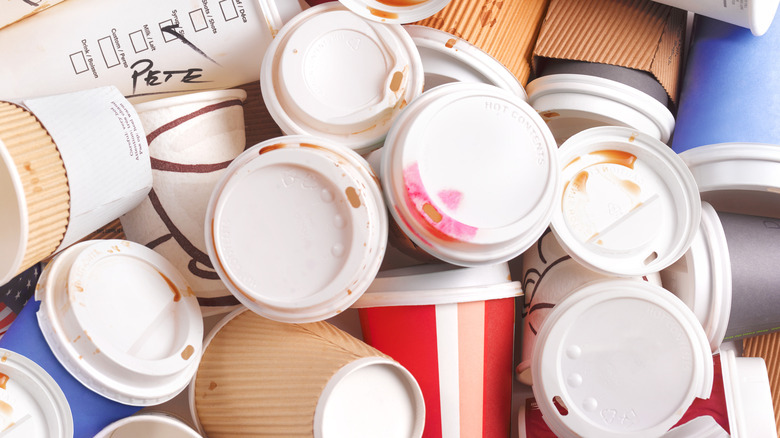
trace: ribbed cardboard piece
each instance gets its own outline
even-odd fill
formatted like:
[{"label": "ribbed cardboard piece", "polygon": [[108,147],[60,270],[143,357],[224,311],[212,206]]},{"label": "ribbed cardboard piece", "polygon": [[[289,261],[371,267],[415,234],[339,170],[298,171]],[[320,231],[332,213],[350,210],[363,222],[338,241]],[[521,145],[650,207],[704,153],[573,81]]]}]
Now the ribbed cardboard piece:
[{"label": "ribbed cardboard piece", "polygon": [[215,336],[206,348],[195,381],[195,405],[198,417],[207,436],[214,438],[243,435],[267,437],[290,436],[312,437],[314,414],[320,396],[328,381],[340,368],[360,358],[375,356],[389,358],[384,354],[327,323],[289,324],[269,320],[246,310],[227,323]]},{"label": "ribbed cardboard piece", "polygon": [[531,55],[549,0],[451,0],[445,8],[430,17],[415,23],[445,31],[469,42],[495,58],[510,70],[524,86],[527,83],[531,72]]},{"label": "ribbed cardboard piece", "polygon": [[659,81],[673,102],[677,102],[682,56],[682,48],[684,41],[687,15],[685,11],[648,0],[551,0],[533,54],[534,71],[538,72],[545,58],[572,60],[607,64],[630,68],[650,73]]},{"label": "ribbed cardboard piece", "polygon": [[743,344],[743,356],[748,357],[760,357],[764,359],[767,369],[770,384],[770,388],[775,415],[775,422],[778,436],[780,437],[780,331],[768,334],[744,339]]},{"label": "ribbed cardboard piece", "polygon": [[28,215],[29,233],[27,239],[27,245],[19,273],[52,254],[59,245],[62,240],[68,225],[70,201],[68,181],[60,154],[52,139],[34,115],[19,106],[5,102],[0,102],[0,138],[11,156],[23,186]]}]

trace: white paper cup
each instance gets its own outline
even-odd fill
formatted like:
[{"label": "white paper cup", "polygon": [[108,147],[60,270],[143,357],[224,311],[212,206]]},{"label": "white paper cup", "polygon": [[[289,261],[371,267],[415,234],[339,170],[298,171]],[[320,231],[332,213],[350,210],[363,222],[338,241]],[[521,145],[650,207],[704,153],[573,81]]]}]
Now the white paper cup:
[{"label": "white paper cup", "polygon": [[315,135],[339,142],[364,154],[380,146],[400,110],[422,93],[424,76],[419,54],[411,38],[399,24],[383,24],[365,20],[349,11],[339,3],[329,2],[311,8],[295,17],[284,26],[269,47],[262,64],[260,80],[264,101],[269,112],[285,134]]},{"label": "white paper cup", "polygon": [[152,438],[201,438],[201,435],[187,425],[176,419],[165,415],[155,414],[138,414],[117,421],[109,425],[98,433],[94,438],[137,438],[141,437]]},{"label": "white paper cup", "polygon": [[598,127],[582,132],[570,138],[560,149],[563,186],[556,198],[560,202],[553,210],[551,226],[562,247],[578,261],[589,268],[608,275],[637,276],[659,271],[679,259],[689,247],[700,223],[701,207],[698,188],[693,176],[680,158],[661,142],[649,136],[624,127]]},{"label": "white paper cup", "polygon": [[754,36],[760,36],[767,32],[772,23],[779,4],[778,0],[721,1],[715,0],[706,1],[696,0],[654,0],[654,1],[685,10],[732,24],[750,29]]},{"label": "white paper cup", "polygon": [[149,141],[153,181],[151,193],[139,206],[121,217],[122,224],[127,240],[138,242],[160,253],[180,271],[196,295],[204,313],[218,313],[239,304],[219,278],[213,267],[206,251],[204,223],[210,195],[231,161],[244,151],[246,145],[243,103],[247,93],[242,90],[222,90],[193,93],[134,105]]},{"label": "white paper cup", "polygon": [[425,75],[424,88],[428,90],[438,85],[453,82],[467,82],[491,84],[516,94],[523,99],[527,99],[526,93],[518,79],[503,65],[493,57],[467,41],[452,34],[438,29],[419,25],[407,25],[403,27],[412,38],[420,54]]},{"label": "white paper cup", "polygon": [[0,407],[0,428],[4,435],[11,437],[35,437],[68,438],[72,437],[74,428],[70,406],[64,394],[58,385],[46,371],[25,356],[5,349],[0,349]]},{"label": "white paper cup", "polygon": [[669,140],[675,124],[674,116],[666,106],[651,96],[635,88],[613,80],[596,76],[580,74],[554,74],[535,79],[526,86],[529,104],[540,113],[547,123],[557,142],[561,144],[573,135],[590,128],[602,126],[623,126],[644,133],[665,143]]},{"label": "white paper cup", "polygon": [[27,18],[63,1],[64,0],[49,0],[51,1],[36,3],[32,1],[12,2],[7,2],[0,5],[0,29],[9,25]]},{"label": "white paper cup", "polygon": [[[560,438],[589,436],[608,437],[632,436],[641,437],[659,437],[678,422],[695,397],[708,398],[713,385],[713,362],[706,336],[694,314],[678,299],[663,288],[644,282],[622,279],[593,282],[575,291],[556,306],[541,329],[534,349],[533,378],[534,396],[550,429]],[[563,413],[555,407],[555,401],[565,407]]]},{"label": "white paper cup", "polygon": [[206,215],[206,246],[213,264],[230,291],[244,304],[258,314],[275,320],[289,322],[308,322],[326,319],[345,309],[361,296],[378,272],[386,246],[388,222],[380,188],[368,164],[354,151],[328,140],[304,136],[288,136],[269,140],[252,147],[235,159],[213,192]]},{"label": "white paper cup", "polygon": [[434,88],[410,104],[393,125],[383,148],[381,175],[386,201],[396,223],[417,246],[443,261],[462,266],[493,264],[512,259],[530,246],[548,226],[559,184],[558,151],[549,130],[533,109],[516,95],[494,86],[472,83],[451,83]]},{"label": "white paper cup", "polygon": [[197,368],[202,350],[203,322],[197,301],[181,275],[170,263],[157,253],[136,243],[118,240],[85,241],[61,253],[48,265],[35,296],[42,302],[38,315],[38,321],[46,341],[61,364],[86,387],[109,399],[129,405],[144,406],[159,404],[172,398],[185,388]]}]

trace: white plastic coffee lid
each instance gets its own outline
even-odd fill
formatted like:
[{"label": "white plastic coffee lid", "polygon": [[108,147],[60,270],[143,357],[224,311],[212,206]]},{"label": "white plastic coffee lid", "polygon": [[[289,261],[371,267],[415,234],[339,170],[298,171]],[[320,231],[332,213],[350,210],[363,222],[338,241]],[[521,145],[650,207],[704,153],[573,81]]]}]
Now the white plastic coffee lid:
[{"label": "white plastic coffee lid", "polygon": [[637,89],[619,82],[597,76],[577,74],[554,74],[541,77],[530,82],[526,87],[528,94],[528,103],[542,115],[560,145],[574,134],[590,128],[600,126],[625,126],[644,133],[665,143],[669,140],[675,124],[674,116],[667,107],[651,96]]},{"label": "white plastic coffee lid", "polygon": [[315,409],[313,430],[315,438],[360,438],[364,437],[393,438],[422,437],[425,415],[425,405],[421,389],[413,376],[406,369],[396,362],[382,357],[367,357],[351,362],[340,369],[332,376],[323,390]]},{"label": "white plastic coffee lid", "polygon": [[700,190],[702,199],[708,202],[718,211],[757,216],[780,218],[780,146],[768,144],[750,143],[722,143],[710,145],[701,146],[684,151],[679,155],[690,169]]},{"label": "white plastic coffee lid", "polygon": [[580,263],[600,273],[622,276],[640,276],[659,271],[676,261],[687,251],[700,224],[701,204],[697,185],[691,173],[680,158],[659,140],[625,127],[598,127],[584,131],[570,138],[560,148],[563,185],[556,198],[559,203],[552,214],[551,227],[562,247]]},{"label": "white plastic coffee lid", "polygon": [[260,81],[264,101],[271,115],[284,133],[314,135],[337,141],[363,154],[380,146],[393,121],[404,106],[422,93],[424,76],[419,54],[411,38],[400,25],[389,25],[368,21],[354,14],[337,2],[328,2],[313,7],[296,16],[284,26],[268,48],[262,64]]},{"label": "white plastic coffee lid", "polygon": [[202,350],[203,323],[197,300],[181,274],[163,257],[142,245],[122,240],[87,241],[68,249],[55,258],[45,280],[41,308],[38,314],[39,325],[51,349],[62,365],[85,386],[107,398],[126,404],[140,406],[159,404],[174,397],[186,386],[197,368]]},{"label": "white plastic coffee lid", "polygon": [[65,395],[52,377],[36,363],[24,356],[6,349],[0,349],[0,428],[2,436],[17,437],[33,437],[72,438],[74,431],[72,413]]},{"label": "white plastic coffee lid", "polygon": [[[642,281],[616,279],[590,283],[575,291],[556,306],[540,329],[534,349],[532,371],[534,396],[547,424],[556,436],[563,438],[588,436],[601,437],[660,437],[679,420],[696,397],[706,398],[710,396],[713,379],[713,360],[706,336],[694,314],[677,298],[663,288]],[[554,399],[566,408],[567,413],[561,414],[554,404]]]},{"label": "white plastic coffee lid", "polygon": [[549,130],[536,112],[518,96],[494,86],[474,83],[450,83],[431,89],[409,105],[392,127],[383,148],[382,169],[383,186],[389,208],[400,228],[419,246],[437,258],[456,265],[469,266],[498,263],[515,257],[535,242],[549,224],[559,183],[557,148]]},{"label": "white plastic coffee lid", "polygon": [[676,262],[661,272],[661,280],[665,288],[675,294],[696,314],[708,337],[713,354],[718,348],[725,336],[731,310],[732,290],[731,265],[725,234],[717,214],[710,204],[702,201],[702,211],[701,224],[688,251]]},{"label": "white plastic coffee lid", "polygon": [[366,19],[379,22],[400,24],[409,23],[425,19],[433,15],[445,7],[449,2],[449,0],[338,0],[344,5],[356,14]]},{"label": "white plastic coffee lid", "polygon": [[166,98],[151,100],[133,105],[135,110],[139,114],[150,111],[153,111],[174,106],[220,100],[237,99],[245,102],[247,95],[246,91],[242,89],[227,89],[225,90],[216,90],[188,93]]},{"label": "white plastic coffee lid", "polygon": [[0,216],[0,248],[4,248],[0,253],[0,284],[5,284],[18,274],[27,248],[27,241],[29,232],[28,213],[23,185],[14,161],[2,140],[0,140],[0,203],[3,207],[3,212]]},{"label": "white plastic coffee lid", "polygon": [[731,342],[723,344],[720,355],[731,438],[773,437],[776,433],[775,419],[769,379],[766,365],[763,358],[757,357],[738,357],[735,346]]},{"label": "white plastic coffee lid", "polygon": [[289,136],[272,139],[249,148],[232,162],[212,194],[206,214],[206,244],[208,253],[219,275],[236,298],[259,315],[282,322],[310,322],[326,319],[345,309],[361,296],[378,272],[387,242],[388,220],[380,188],[368,164],[354,151],[325,139],[303,136]]},{"label": "white plastic coffee lid", "polygon": [[412,38],[420,54],[425,75],[425,89],[427,90],[439,85],[452,82],[470,82],[491,84],[511,92],[526,100],[527,96],[524,89],[519,81],[504,65],[488,54],[467,41],[442,30],[420,25],[405,25],[404,27]]},{"label": "white plastic coffee lid", "polygon": [[704,415],[693,419],[680,426],[673,428],[662,436],[662,438],[729,438],[731,437],[717,422],[712,416]]},{"label": "white plastic coffee lid", "polygon": [[389,270],[380,272],[366,292],[352,307],[357,308],[420,305],[429,305],[490,300],[514,297],[522,295],[521,283],[517,281],[511,281],[507,263],[499,264],[465,268],[444,264],[429,264]]},{"label": "white plastic coffee lid", "polygon": [[201,438],[201,435],[184,423],[173,417],[161,414],[137,414],[116,421],[110,424],[100,431],[94,438],[137,438],[142,437],[155,438],[159,437],[172,438]]}]

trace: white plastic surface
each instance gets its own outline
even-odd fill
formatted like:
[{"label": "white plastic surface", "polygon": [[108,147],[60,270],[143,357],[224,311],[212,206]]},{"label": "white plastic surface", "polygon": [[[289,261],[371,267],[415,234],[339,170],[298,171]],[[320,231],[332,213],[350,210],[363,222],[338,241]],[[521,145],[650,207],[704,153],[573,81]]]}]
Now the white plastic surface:
[{"label": "white plastic surface", "polygon": [[453,82],[470,82],[491,84],[511,92],[526,100],[527,96],[522,86],[515,76],[502,64],[493,57],[467,41],[441,30],[421,25],[405,25],[404,28],[411,36],[420,54],[425,75],[425,89],[428,90],[438,85]]},{"label": "white plastic surface", "polygon": [[323,139],[301,136],[278,137],[254,146],[235,159],[213,192],[206,218],[206,242],[209,255],[217,271],[230,291],[245,305],[262,316],[284,322],[308,322],[326,319],[345,309],[361,296],[378,272],[387,242],[388,222],[380,189],[367,163],[352,150]]},{"label": "white plastic surface", "polygon": [[725,234],[716,212],[709,203],[703,202],[701,225],[695,236],[690,248],[679,260],[662,271],[661,277],[664,287],[680,298],[696,315],[705,330],[709,340],[713,353],[717,350],[724,338],[728,324],[731,307],[732,293],[731,265]]},{"label": "white plastic surface", "polygon": [[665,143],[669,140],[675,124],[674,116],[667,107],[649,95],[630,86],[608,79],[589,75],[571,74],[556,74],[541,77],[530,82],[526,87],[529,102],[544,118],[559,144],[581,131],[598,126],[625,126],[644,133]]},{"label": "white plastic surface", "polygon": [[763,359],[759,357],[738,357],[735,346],[731,343],[724,343],[720,353],[730,432],[732,438],[772,437],[776,435],[776,429],[773,405],[769,379],[766,365]]},{"label": "white plastic surface", "polygon": [[365,437],[388,438],[418,438],[422,436],[425,416],[425,405],[422,393],[414,377],[398,363],[381,357],[368,357],[351,362],[343,367],[333,375],[323,390],[314,413],[314,438],[361,438]]},{"label": "white plastic surface", "polygon": [[44,437],[53,438],[71,438],[73,434],[73,422],[71,410],[63,392],[58,385],[48,373],[30,359],[9,350],[0,349],[0,432],[0,436],[12,438]]},{"label": "white plastic surface", "polygon": [[[628,280],[608,280],[591,283],[574,292],[556,307],[540,330],[534,350],[533,377],[533,392],[539,407],[552,431],[561,438],[589,436],[598,437],[659,437],[680,419],[695,397],[709,398],[713,380],[713,362],[706,336],[695,316],[680,300],[659,286]],[[553,404],[553,399],[559,399],[569,412],[562,416]]]},{"label": "white plastic surface", "polygon": [[559,183],[558,152],[552,135],[537,113],[518,96],[494,86],[472,83],[451,83],[434,88],[410,104],[392,127],[383,148],[382,167],[383,188],[390,211],[401,229],[419,246],[439,259],[461,266],[473,266],[498,263],[515,257],[531,245],[549,224]]},{"label": "white plastic surface", "polygon": [[662,436],[662,438],[730,438],[730,435],[717,423],[713,417],[709,416],[702,416],[693,419],[686,423],[672,429]]},{"label": "white plastic surface", "polygon": [[138,414],[118,420],[107,426],[97,434],[94,438],[199,438],[202,436],[185,424],[174,418],[165,415],[155,414]]},{"label": "white plastic surface", "polygon": [[419,54],[411,38],[400,25],[389,25],[364,20],[336,2],[328,2],[311,8],[296,16],[284,26],[269,47],[263,59],[260,79],[264,102],[270,114],[285,134],[315,135],[339,142],[364,154],[380,146],[390,126],[402,108],[422,93],[424,76]]},{"label": "white plastic surface", "polygon": [[551,226],[562,247],[583,265],[602,273],[621,276],[639,276],[660,271],[680,258],[690,246],[701,221],[701,202],[695,180],[681,159],[664,144],[649,136],[624,127],[598,127],[582,132],[570,138],[560,149],[563,186],[555,200],[560,200],[553,212]]},{"label": "white plastic surface", "polygon": [[338,0],[353,12],[358,15],[366,19],[384,23],[393,23],[400,24],[409,23],[425,19],[433,15],[445,7],[449,2],[449,0]]},{"label": "white plastic surface", "polygon": [[3,207],[3,212],[0,216],[0,248],[4,248],[0,253],[0,284],[4,284],[11,280],[19,271],[25,252],[29,232],[28,215],[24,190],[21,179],[16,169],[16,164],[11,156],[4,143],[0,139],[0,203]]},{"label": "white plastic surface", "polygon": [[729,23],[750,29],[754,36],[761,36],[769,29],[774,18],[779,4],[779,0],[756,0],[722,1],[682,0],[654,0],[654,1]]},{"label": "white plastic surface", "polygon": [[158,404],[172,398],[186,386],[197,368],[202,351],[203,322],[198,304],[182,277],[169,262],[153,251],[138,244],[120,240],[87,241],[70,248],[56,257],[49,268],[43,287],[41,309],[38,313],[39,324],[48,344],[62,365],[84,385],[107,398],[127,404],[141,406]]},{"label": "white plastic surface", "polygon": [[520,282],[509,280],[509,270],[506,263],[498,264],[467,268],[462,268],[449,265],[439,265],[429,264],[380,272],[367,291],[352,307],[357,308],[420,305],[431,305],[499,299],[522,295]]},{"label": "white plastic surface", "polygon": [[693,148],[679,154],[694,176],[703,200],[709,202],[716,210],[758,216],[780,218],[780,158],[778,145],[753,143],[722,143]]}]

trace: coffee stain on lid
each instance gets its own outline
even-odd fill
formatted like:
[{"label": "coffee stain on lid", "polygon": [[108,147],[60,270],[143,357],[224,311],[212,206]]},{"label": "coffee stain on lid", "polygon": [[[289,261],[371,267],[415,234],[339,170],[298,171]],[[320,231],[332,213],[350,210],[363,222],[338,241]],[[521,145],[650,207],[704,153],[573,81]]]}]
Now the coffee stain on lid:
[{"label": "coffee stain on lid", "polygon": [[259,150],[258,155],[261,155],[268,152],[286,147],[287,145],[283,143],[277,143],[272,145],[266,146],[264,147]]},{"label": "coffee stain on lid", "polygon": [[165,275],[162,272],[158,271],[158,274],[164,279],[168,286],[171,291],[173,292],[174,296],[173,300],[176,302],[180,301],[181,297],[181,293],[180,292],[174,283]]},{"label": "coffee stain on lid", "polygon": [[445,43],[445,47],[447,48],[451,48],[455,45],[457,41],[453,38],[451,38]]},{"label": "coffee stain on lid", "polygon": [[423,3],[429,0],[377,0],[378,2],[389,6],[400,7],[407,7],[417,5]]},{"label": "coffee stain on lid", "polygon": [[10,417],[13,413],[14,410],[12,406],[8,403],[0,400],[0,413],[1,413],[6,416]]},{"label": "coffee stain on lid", "polygon": [[7,383],[9,380],[10,379],[9,376],[3,373],[0,373],[0,388],[5,389],[7,389]]},{"label": "coffee stain on lid", "polygon": [[440,223],[443,218],[441,214],[434,206],[429,203],[425,203],[422,207],[423,212],[432,220],[436,223]]},{"label": "coffee stain on lid", "polygon": [[628,152],[617,150],[602,150],[600,151],[596,151],[589,154],[597,158],[597,164],[605,163],[606,164],[614,164],[623,166],[628,168],[633,169],[637,158],[636,156]]},{"label": "coffee stain on lid", "polygon": [[385,19],[396,19],[398,18],[398,14],[393,12],[385,11],[368,6],[367,8],[371,14],[377,17]]},{"label": "coffee stain on lid", "polygon": [[402,82],[404,77],[404,73],[401,71],[397,71],[395,72],[394,72],[389,86],[390,90],[394,92],[394,93],[399,91]]},{"label": "coffee stain on lid", "polygon": [[545,118],[552,118],[560,116],[560,114],[556,112],[550,111],[549,112],[545,112],[540,115]]},{"label": "coffee stain on lid", "polygon": [[361,204],[360,198],[355,188],[350,186],[346,188],[345,193],[350,204],[354,208],[360,208]]},{"label": "coffee stain on lid", "polygon": [[8,360],[8,356],[9,355],[5,354],[0,358],[0,362],[4,362],[3,363],[7,361]]},{"label": "coffee stain on lid", "polygon": [[187,347],[182,351],[181,356],[184,360],[187,360],[193,355],[194,351],[194,347],[191,345],[187,345]]},{"label": "coffee stain on lid", "polygon": [[638,196],[641,192],[641,188],[639,185],[632,181],[628,180],[620,180],[620,184],[624,190],[634,196]]}]

